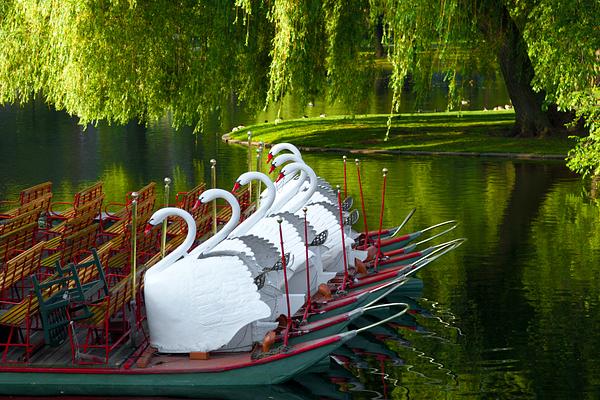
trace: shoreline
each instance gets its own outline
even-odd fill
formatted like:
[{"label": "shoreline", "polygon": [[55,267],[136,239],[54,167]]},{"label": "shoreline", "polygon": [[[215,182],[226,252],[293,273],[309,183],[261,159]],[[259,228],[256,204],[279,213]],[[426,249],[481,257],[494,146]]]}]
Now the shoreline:
[{"label": "shoreline", "polygon": [[[402,155],[446,156],[475,157],[487,157],[502,158],[524,160],[565,160],[567,155],[551,154],[515,153],[491,152],[455,152],[433,151],[394,150],[372,149],[357,149],[337,147],[325,148],[321,147],[297,146],[299,150],[310,152],[333,153],[367,154]],[[248,141],[230,138],[230,132],[222,135],[221,140],[228,144],[234,144],[248,146]],[[264,143],[264,147],[272,147],[273,143]],[[258,146],[260,142],[251,141],[251,145]]]}]

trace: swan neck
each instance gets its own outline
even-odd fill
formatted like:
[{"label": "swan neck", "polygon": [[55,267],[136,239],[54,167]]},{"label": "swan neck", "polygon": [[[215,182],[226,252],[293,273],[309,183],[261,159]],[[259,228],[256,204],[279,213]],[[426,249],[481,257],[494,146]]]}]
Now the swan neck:
[{"label": "swan neck", "polygon": [[225,226],[210,238],[198,246],[191,254],[194,255],[199,255],[209,251],[226,238],[231,231],[235,228],[239,221],[241,213],[241,209],[237,200],[231,193],[226,192],[218,197],[224,198],[232,208],[232,216]]},{"label": "swan neck", "polygon": [[192,216],[184,210],[174,207],[162,208],[166,214],[165,219],[169,216],[177,216],[183,218],[187,225],[187,235],[183,243],[181,244],[175,249],[161,260],[151,267],[149,269],[145,274],[159,273],[175,263],[181,256],[187,255],[187,251],[191,248],[195,240],[196,232],[196,225]]},{"label": "swan neck", "polygon": [[265,198],[261,200],[259,208],[249,217],[241,223],[230,233],[229,237],[237,237],[243,235],[265,216],[275,201],[276,190],[274,185],[267,175],[259,173],[252,174],[253,179],[259,180],[265,184],[266,190]]},{"label": "swan neck", "polygon": [[[305,205],[315,192],[317,188],[317,176],[312,169],[306,168],[301,171],[304,172],[308,179],[309,186],[307,191],[303,192],[301,196],[297,198],[296,202],[289,206],[289,211],[292,213],[296,213],[301,208]],[[297,189],[299,189],[303,181],[301,181]]]}]

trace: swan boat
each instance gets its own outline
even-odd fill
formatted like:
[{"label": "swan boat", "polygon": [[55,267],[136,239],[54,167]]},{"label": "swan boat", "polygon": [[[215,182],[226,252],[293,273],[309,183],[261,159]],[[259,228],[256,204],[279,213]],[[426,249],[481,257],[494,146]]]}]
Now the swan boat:
[{"label": "swan boat", "polygon": [[[161,259],[157,254],[138,268],[119,278],[103,276],[101,261],[103,248],[78,264],[56,265],[56,274],[38,283],[35,279],[36,296],[30,295],[14,307],[0,312],[1,328],[0,395],[64,395],[175,396],[210,395],[218,387],[267,385],[285,382],[324,358],[364,330],[375,328],[404,314],[409,307],[404,303],[379,304],[380,300],[408,283],[411,274],[461,244],[453,241],[416,252],[410,243],[427,230],[395,239],[402,226],[381,233],[379,243],[373,242],[373,234],[366,233],[364,249],[360,248],[361,234],[348,230],[346,250],[357,256],[367,254],[368,246],[377,246],[378,266],[369,265],[366,273],[360,272],[350,259],[350,269],[343,274],[339,267],[342,249],[324,246],[328,234],[320,235],[316,228],[326,227],[336,239],[345,235],[338,225],[330,186],[295,158],[287,159],[295,163],[285,171],[299,171],[308,182],[300,181],[291,188],[288,177],[285,197],[261,215],[261,228],[239,230],[225,242],[213,237],[195,248],[195,221],[179,211],[162,209],[158,213],[173,212],[188,223],[186,237],[171,238],[170,253]],[[308,241],[298,228],[303,204],[310,206],[323,213],[308,229],[315,243],[304,261],[298,247],[290,259],[281,254],[283,264],[268,271],[257,269],[263,261],[274,259],[256,251],[258,241],[264,250],[272,231],[260,240],[253,239],[269,227],[266,219],[286,220],[288,237],[293,227],[300,236],[295,242]],[[277,325],[270,343],[265,339],[248,351],[220,351],[240,329],[262,321],[269,327]],[[282,310],[283,285],[292,284],[292,296],[302,300],[307,292],[314,296],[311,300],[293,308],[289,324],[282,328],[281,321],[272,318]],[[389,317],[348,331],[350,324],[383,309],[390,309]],[[268,302],[259,289],[257,282],[279,296],[278,304]],[[99,270],[93,279],[82,280],[77,268],[82,267],[84,271]],[[321,264],[321,253],[336,254],[331,265]],[[31,320],[28,314],[37,307],[46,318]],[[308,277],[305,289],[301,285],[304,275]],[[25,320],[11,324],[25,314]],[[344,212],[351,207],[345,201]]]}]

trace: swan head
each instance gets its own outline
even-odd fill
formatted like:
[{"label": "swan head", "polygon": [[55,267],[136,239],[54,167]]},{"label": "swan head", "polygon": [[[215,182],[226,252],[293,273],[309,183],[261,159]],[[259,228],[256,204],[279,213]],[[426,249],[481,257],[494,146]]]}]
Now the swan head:
[{"label": "swan head", "polygon": [[312,169],[302,162],[293,162],[293,163],[286,165],[281,171],[278,177],[275,182],[278,182],[285,177],[298,171],[298,170],[302,170],[306,172],[312,171]]},{"label": "swan head", "polygon": [[170,207],[166,207],[158,210],[154,212],[148,221],[145,228],[144,232],[146,235],[150,233],[151,229],[155,226],[161,224],[168,216],[173,215],[177,215],[182,210],[178,208]]},{"label": "swan head", "polygon": [[218,198],[223,198],[231,202],[232,201],[237,202],[237,199],[230,193],[225,190],[221,189],[210,189],[201,193],[199,197],[194,206],[194,210],[201,205],[209,202],[214,200]]},{"label": "swan head", "polygon": [[278,143],[271,147],[271,148],[267,156],[267,163],[271,162],[271,161],[275,155],[277,155],[280,151],[284,150],[288,150],[301,159],[301,155],[300,152],[297,147],[293,145],[290,143]]},{"label": "swan head", "polygon": [[232,190],[232,192],[234,192],[240,188],[238,187],[244,186],[251,182],[252,180],[257,179],[258,173],[254,171],[250,171],[244,173],[240,175],[236,181]]},{"label": "swan head", "polygon": [[271,169],[270,167],[269,173],[272,173],[275,169],[276,168],[282,165],[287,162],[304,162],[301,157],[296,156],[298,155],[292,154],[284,154],[275,158],[271,164]]}]

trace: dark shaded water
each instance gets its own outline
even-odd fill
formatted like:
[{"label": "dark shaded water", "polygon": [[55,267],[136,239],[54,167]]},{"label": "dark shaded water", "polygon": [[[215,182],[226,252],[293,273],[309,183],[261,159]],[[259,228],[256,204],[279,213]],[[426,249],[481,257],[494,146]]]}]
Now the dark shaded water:
[{"label": "dark shaded water", "polygon": [[[390,169],[383,225],[397,225],[414,206],[418,210],[407,228],[412,230],[452,218],[461,221],[455,235],[470,239],[464,246],[418,273],[423,288],[412,293],[414,300],[397,296],[393,300],[412,302],[413,312],[370,334],[361,335],[340,351],[336,359],[346,367],[325,363],[289,384],[246,392],[222,393],[231,398],[412,398],[600,398],[600,228],[600,203],[588,198],[579,178],[569,173],[561,163],[450,157],[443,158],[382,156],[363,159],[362,170],[369,226],[374,229],[379,212],[382,167]],[[216,135],[193,136],[190,131],[172,132],[167,122],[147,129],[139,126],[90,128],[84,132],[69,118],[37,104],[22,109],[6,108],[0,111],[0,200],[16,195],[20,189],[49,179],[54,182],[55,200],[68,200],[75,191],[95,181],[104,180],[107,201],[120,201],[126,192],[170,175],[175,193],[209,180],[210,157],[218,160],[218,184],[228,190],[246,165],[247,149],[222,143]],[[341,155],[304,155],[316,172],[334,184],[343,182]],[[349,191],[358,199],[354,165],[349,170]]]}]

